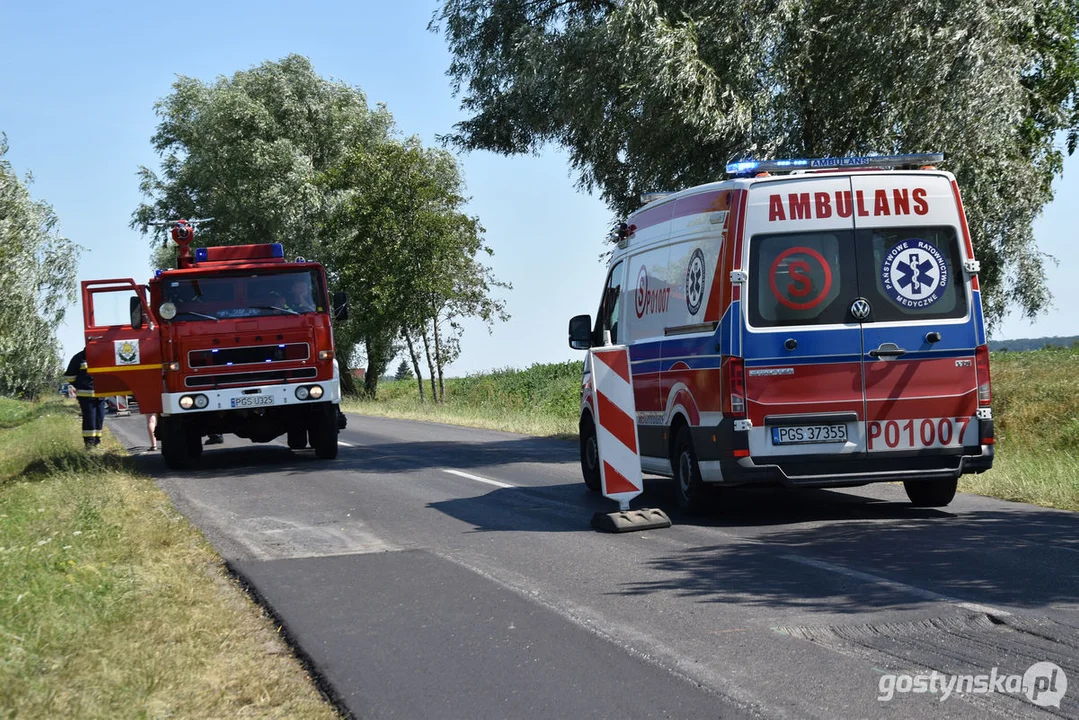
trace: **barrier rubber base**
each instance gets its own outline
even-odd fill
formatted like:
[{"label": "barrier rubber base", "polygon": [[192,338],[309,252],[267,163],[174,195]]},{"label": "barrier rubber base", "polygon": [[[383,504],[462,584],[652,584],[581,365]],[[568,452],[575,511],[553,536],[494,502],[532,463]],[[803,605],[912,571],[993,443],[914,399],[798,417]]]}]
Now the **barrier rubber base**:
[{"label": "barrier rubber base", "polygon": [[655,508],[646,508],[646,509],[623,511],[608,513],[594,513],[590,525],[595,529],[606,532],[617,533],[666,528],[672,525],[670,519],[662,510]]}]

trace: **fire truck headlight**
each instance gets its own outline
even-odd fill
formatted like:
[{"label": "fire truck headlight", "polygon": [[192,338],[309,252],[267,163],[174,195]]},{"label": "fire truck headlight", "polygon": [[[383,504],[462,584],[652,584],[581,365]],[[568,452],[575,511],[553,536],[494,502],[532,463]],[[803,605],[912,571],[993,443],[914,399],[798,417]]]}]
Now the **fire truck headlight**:
[{"label": "fire truck headlight", "polygon": [[334,350],[320,350],[318,354],[318,359],[321,361],[332,359],[334,356]]},{"label": "fire truck headlight", "polygon": [[309,392],[310,398],[314,399],[318,399],[322,397],[323,393],[323,389],[319,385],[314,385],[309,388]]},{"label": "fire truck headlight", "polygon": [[309,395],[308,387],[301,386],[295,389],[295,394],[296,398],[302,401],[308,399]]},{"label": "fire truck headlight", "polygon": [[194,396],[194,403],[196,408],[201,409],[206,408],[208,404],[208,400],[207,396],[201,394]]},{"label": "fire truck headlight", "polygon": [[177,309],[174,303],[170,302],[164,302],[159,307],[158,311],[159,315],[162,319],[169,320],[173,319],[177,313]]},{"label": "fire truck headlight", "polygon": [[194,406],[195,402],[194,397],[187,395],[180,397],[179,402],[180,407],[185,410],[190,409]]}]

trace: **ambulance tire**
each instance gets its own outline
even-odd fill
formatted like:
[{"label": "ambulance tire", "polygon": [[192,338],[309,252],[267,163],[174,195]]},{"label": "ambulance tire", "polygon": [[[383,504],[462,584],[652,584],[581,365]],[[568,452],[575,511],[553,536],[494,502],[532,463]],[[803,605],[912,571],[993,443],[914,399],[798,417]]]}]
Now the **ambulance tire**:
[{"label": "ambulance tire", "polygon": [[287,434],[287,443],[289,448],[295,450],[300,450],[306,448],[308,444],[308,432],[306,428],[300,428],[298,429],[290,429]]},{"label": "ambulance tire", "polygon": [[675,484],[676,498],[679,509],[690,514],[695,514],[703,511],[706,501],[706,489],[702,480],[696,454],[693,445],[692,436],[688,426],[682,425],[678,430],[675,437],[673,464],[675,476]]},{"label": "ambulance tire", "polygon": [[584,482],[590,491],[597,492],[601,491],[601,481],[597,435],[594,423],[590,415],[585,415],[581,422],[579,431],[580,445],[580,460]]},{"label": "ambulance tire", "polygon": [[335,459],[338,454],[338,437],[339,433],[337,419],[337,405],[326,403],[323,411],[317,413],[313,419],[309,431],[310,442],[315,451],[316,457],[322,459]]},{"label": "ambulance tire", "polygon": [[190,468],[192,464],[186,430],[179,418],[169,417],[161,417],[156,432],[159,437],[162,457],[167,467],[174,470],[181,470]]},{"label": "ambulance tire", "polygon": [[958,481],[957,477],[941,479],[924,481],[904,481],[905,490],[912,504],[917,507],[945,507],[954,499]]}]

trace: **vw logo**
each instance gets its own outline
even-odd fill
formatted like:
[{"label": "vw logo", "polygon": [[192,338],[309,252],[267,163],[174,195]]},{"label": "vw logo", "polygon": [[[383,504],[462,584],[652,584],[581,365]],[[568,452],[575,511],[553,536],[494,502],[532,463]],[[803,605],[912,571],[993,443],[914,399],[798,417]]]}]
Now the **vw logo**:
[{"label": "vw logo", "polygon": [[851,314],[855,319],[860,321],[868,318],[871,313],[871,307],[868,301],[863,298],[858,298],[851,304],[850,309]]}]

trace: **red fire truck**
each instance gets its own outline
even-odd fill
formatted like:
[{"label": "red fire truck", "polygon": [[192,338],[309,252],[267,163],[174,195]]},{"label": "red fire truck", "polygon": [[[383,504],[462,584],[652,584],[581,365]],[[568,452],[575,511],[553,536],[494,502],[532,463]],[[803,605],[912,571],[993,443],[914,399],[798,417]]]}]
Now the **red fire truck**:
[{"label": "red fire truck", "polygon": [[330,319],[345,320],[348,308],[344,293],[336,293],[331,304],[322,265],[304,260],[286,261],[281,243],[190,249],[195,221],[174,221],[171,234],[179,247],[177,269],[159,270],[146,286],[129,279],[90,280],[81,282],[87,362],[98,393],[134,396],[141,414],[159,413],[157,432],[166,464],[175,470],[190,467],[202,453],[202,437],[228,432],[255,442],[268,442],[284,434],[293,450],[311,446],[318,458],[335,458],[344,415],[339,412],[340,388]]}]

